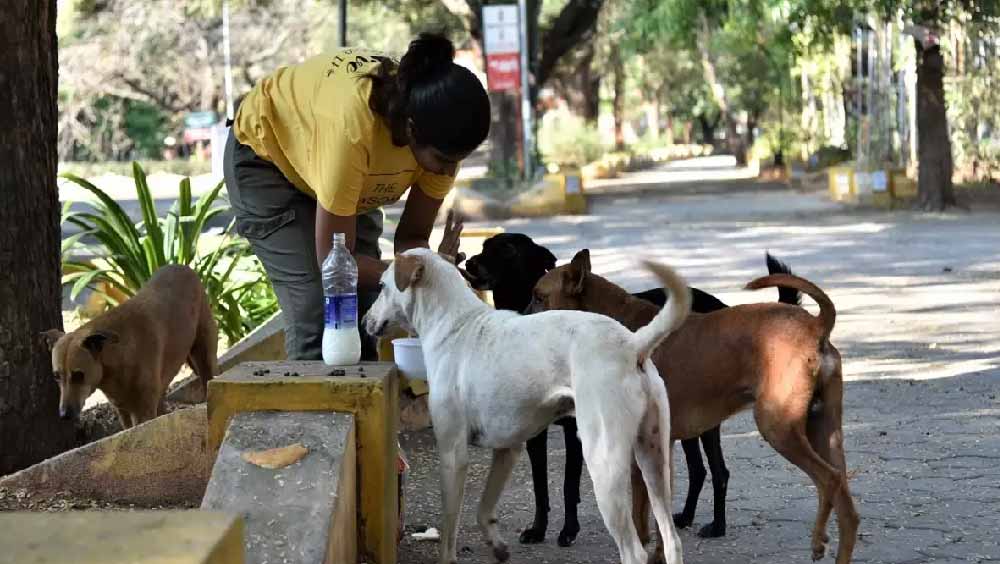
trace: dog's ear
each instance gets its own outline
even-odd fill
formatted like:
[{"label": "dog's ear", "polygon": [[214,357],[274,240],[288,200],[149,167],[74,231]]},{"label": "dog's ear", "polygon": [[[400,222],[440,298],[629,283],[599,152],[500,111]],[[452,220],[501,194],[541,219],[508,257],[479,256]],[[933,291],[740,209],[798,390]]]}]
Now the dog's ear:
[{"label": "dog's ear", "polygon": [[402,255],[397,255],[394,267],[394,278],[397,289],[401,292],[415,285],[422,279],[424,268],[423,262],[419,257]]},{"label": "dog's ear", "polygon": [[570,263],[568,287],[570,293],[576,295],[582,294],[584,289],[584,284],[586,276],[591,272],[591,265],[589,251],[588,249],[583,249],[576,254]]},{"label": "dog's ear", "polygon": [[94,355],[99,354],[103,349],[106,344],[114,344],[119,342],[119,338],[117,334],[107,331],[99,330],[93,332],[84,339],[82,343],[83,347],[90,351]]},{"label": "dog's ear", "polygon": [[40,334],[40,335],[44,340],[49,349],[51,350],[62,336],[66,335],[64,332],[58,329],[51,329]]}]

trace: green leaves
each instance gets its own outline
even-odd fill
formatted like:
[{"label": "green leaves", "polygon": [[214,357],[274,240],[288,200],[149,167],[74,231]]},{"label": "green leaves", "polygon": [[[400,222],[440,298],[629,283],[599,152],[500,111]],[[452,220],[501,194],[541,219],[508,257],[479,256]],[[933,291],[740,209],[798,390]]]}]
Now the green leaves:
[{"label": "green leaves", "polygon": [[[141,220],[136,224],[112,197],[83,178],[70,174],[61,175],[93,194],[98,201],[86,211],[73,212],[69,201],[62,208],[62,222],[79,227],[80,232],[65,239],[62,245],[63,285],[69,287],[73,300],[87,287],[105,297],[110,305],[118,305],[114,295],[133,296],[158,269],[168,264],[189,265],[196,271],[206,289],[221,330],[231,344],[238,340],[277,311],[277,301],[261,265],[252,254],[248,242],[233,235],[235,220],[230,222],[214,245],[201,245],[201,237],[210,221],[228,210],[228,206],[217,203],[223,187],[222,181],[194,203],[189,177],[180,182],[175,201],[164,218],[158,216],[153,195],[148,185],[145,173],[138,163],[133,163],[133,176]],[[72,259],[73,250],[82,250],[87,237],[97,241],[96,256],[93,261],[83,262]]]}]

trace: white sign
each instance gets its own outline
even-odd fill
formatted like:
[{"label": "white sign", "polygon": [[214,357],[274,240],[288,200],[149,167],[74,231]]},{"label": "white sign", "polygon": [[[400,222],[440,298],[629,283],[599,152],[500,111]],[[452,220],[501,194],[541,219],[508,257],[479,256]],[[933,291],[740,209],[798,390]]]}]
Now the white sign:
[{"label": "white sign", "polygon": [[565,194],[580,194],[582,190],[581,189],[581,180],[579,176],[571,175],[567,175],[565,178]]},{"label": "white sign", "polygon": [[516,4],[508,5],[491,5],[483,7],[483,29],[485,53],[489,55],[493,54],[516,53],[520,51],[518,8]]},{"label": "white sign", "polygon": [[888,188],[887,176],[886,171],[880,170],[872,173],[871,176],[872,188],[874,192],[886,192]]}]

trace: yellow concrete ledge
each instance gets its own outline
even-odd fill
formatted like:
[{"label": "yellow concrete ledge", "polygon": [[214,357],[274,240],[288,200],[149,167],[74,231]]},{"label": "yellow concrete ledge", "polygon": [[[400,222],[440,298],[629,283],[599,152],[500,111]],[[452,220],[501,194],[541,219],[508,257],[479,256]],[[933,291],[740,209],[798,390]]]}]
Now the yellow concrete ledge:
[{"label": "yellow concrete ledge", "polygon": [[399,383],[394,363],[366,363],[346,368],[344,376],[330,376],[332,368],[320,362],[281,361],[243,363],[210,382],[208,392],[208,449],[214,453],[222,443],[230,418],[237,413],[253,411],[334,411],[354,414],[357,426],[358,472],[360,488],[358,521],[361,539],[361,552],[374,564],[396,564],[396,529],[398,520],[397,451],[397,434],[399,407]]},{"label": "yellow concrete ledge", "polygon": [[510,211],[514,216],[529,217],[540,217],[565,214],[585,214],[587,207],[583,184],[583,179],[579,170],[567,169],[565,172],[547,175],[531,189],[521,194],[510,203]]},{"label": "yellow concrete ledge", "polygon": [[84,446],[61,454],[0,480],[0,486],[12,489],[24,488],[41,495],[69,492],[82,498],[148,505],[176,503],[198,503],[204,493],[211,472],[214,456],[205,449],[207,417],[205,406],[178,410]]},{"label": "yellow concrete ledge", "polygon": [[48,564],[65,562],[77,564],[244,564],[242,519],[232,514],[196,511],[93,512],[47,513],[21,512],[0,514],[0,545],[3,549],[0,561],[21,564]]}]

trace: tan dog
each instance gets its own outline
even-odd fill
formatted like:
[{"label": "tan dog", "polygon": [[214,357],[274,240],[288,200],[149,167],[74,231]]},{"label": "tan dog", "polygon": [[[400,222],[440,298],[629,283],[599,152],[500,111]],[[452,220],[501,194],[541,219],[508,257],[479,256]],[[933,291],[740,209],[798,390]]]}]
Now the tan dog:
[{"label": "tan dog", "polygon": [[[706,314],[691,313],[685,322],[658,347],[652,357],[669,390],[672,439],[694,438],[752,404],[759,433],[785,458],[806,472],[816,485],[820,505],[811,541],[814,560],[826,554],[827,524],[832,509],[836,507],[840,531],[837,564],[850,563],[860,521],[849,491],[842,441],[842,380],[840,355],[829,339],[835,320],[835,307],[823,291],[806,280],[782,273],[751,281],[746,288],[788,287],[809,295],[821,308],[817,318],[800,307],[775,302],[735,306]],[[578,253],[571,263],[551,270],[536,283],[531,311],[573,309],[608,315],[632,330],[647,324],[659,308],[592,273],[587,250]],[[633,495],[633,514],[643,539],[648,539],[648,511],[645,494]],[[643,488],[642,480],[633,478],[633,488]]]},{"label": "tan dog", "polygon": [[60,386],[60,418],[68,419],[78,416],[86,399],[99,388],[116,409],[124,428],[129,428],[162,414],[164,393],[185,360],[199,377],[203,393],[206,384],[217,372],[217,328],[206,293],[197,275],[189,267],[172,265],[161,268],[136,295],[119,306],[101,315],[68,335],[54,328],[44,333],[51,347],[53,372]]}]

